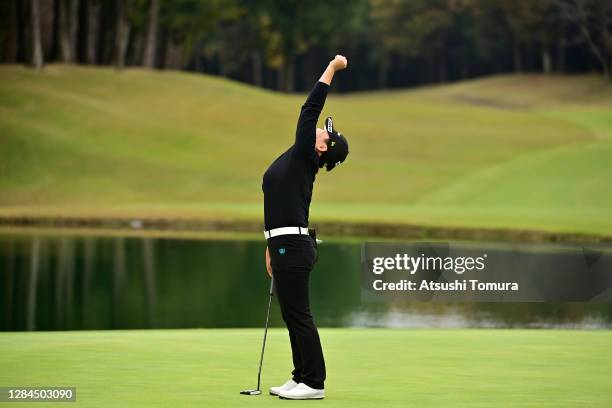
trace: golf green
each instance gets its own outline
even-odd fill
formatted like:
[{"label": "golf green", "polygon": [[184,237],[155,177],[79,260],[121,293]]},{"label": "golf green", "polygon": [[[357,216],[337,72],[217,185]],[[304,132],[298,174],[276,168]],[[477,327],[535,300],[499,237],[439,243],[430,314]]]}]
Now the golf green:
[{"label": "golf green", "polygon": [[[326,400],[315,404],[337,407],[480,407],[503,406],[540,407],[609,407],[612,403],[612,347],[612,333],[605,331],[513,330],[405,330],[383,329],[325,329],[320,330],[327,365]],[[10,333],[0,333],[0,386],[75,386],[77,390],[77,406],[106,407],[223,407],[295,404],[300,402],[280,400],[267,394],[267,387],[280,384],[288,378],[291,360],[288,337],[285,329],[272,329],[269,334],[263,370],[263,394],[259,396],[242,396],[238,391],[255,387],[262,333],[260,329],[196,329],[192,330],[106,331]],[[20,407],[42,405],[19,403]]]}]

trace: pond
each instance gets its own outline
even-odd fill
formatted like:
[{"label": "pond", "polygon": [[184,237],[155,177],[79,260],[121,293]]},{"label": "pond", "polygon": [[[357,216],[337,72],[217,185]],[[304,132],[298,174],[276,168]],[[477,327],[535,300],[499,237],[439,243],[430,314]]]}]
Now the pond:
[{"label": "pond", "polygon": [[[169,238],[3,233],[0,237],[0,331],[175,328],[263,327],[268,296],[269,281],[264,266],[265,241],[250,239],[183,239]],[[311,277],[311,303],[316,322],[320,327],[521,327],[612,328],[612,305],[577,303],[443,303],[409,302],[369,303],[361,301],[361,244],[357,241],[330,241],[319,245],[319,260]],[[274,299],[270,323],[273,328],[283,326],[278,305]]]}]

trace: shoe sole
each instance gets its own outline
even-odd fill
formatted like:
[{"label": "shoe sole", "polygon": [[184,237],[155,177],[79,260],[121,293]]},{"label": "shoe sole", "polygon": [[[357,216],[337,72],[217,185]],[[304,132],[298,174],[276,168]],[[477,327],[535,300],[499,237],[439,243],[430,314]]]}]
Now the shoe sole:
[{"label": "shoe sole", "polygon": [[291,400],[321,400],[325,398],[324,396],[316,397],[297,398],[291,398],[278,395],[280,399]]}]

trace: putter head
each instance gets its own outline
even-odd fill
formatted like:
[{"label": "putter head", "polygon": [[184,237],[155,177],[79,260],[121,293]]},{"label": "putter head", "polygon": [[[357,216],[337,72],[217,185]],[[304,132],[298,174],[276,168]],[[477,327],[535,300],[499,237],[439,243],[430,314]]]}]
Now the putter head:
[{"label": "putter head", "polygon": [[240,392],[240,394],[245,395],[259,395],[261,394],[261,390],[244,390]]}]

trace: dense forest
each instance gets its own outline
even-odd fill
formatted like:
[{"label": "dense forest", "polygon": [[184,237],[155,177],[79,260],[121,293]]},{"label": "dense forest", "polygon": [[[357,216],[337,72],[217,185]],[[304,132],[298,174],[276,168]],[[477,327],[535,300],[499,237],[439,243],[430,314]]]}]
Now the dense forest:
[{"label": "dense forest", "polygon": [[347,54],[352,68],[336,82],[340,91],[389,88],[458,80],[502,72],[568,73],[597,71],[610,81],[612,60],[612,0],[600,0],[262,0],[6,0],[1,3],[0,40],[0,61],[7,63],[25,63],[41,70],[45,63],[56,62],[124,67],[185,70],[219,75],[259,86],[287,92],[306,90],[320,70],[323,63],[336,53]]}]

